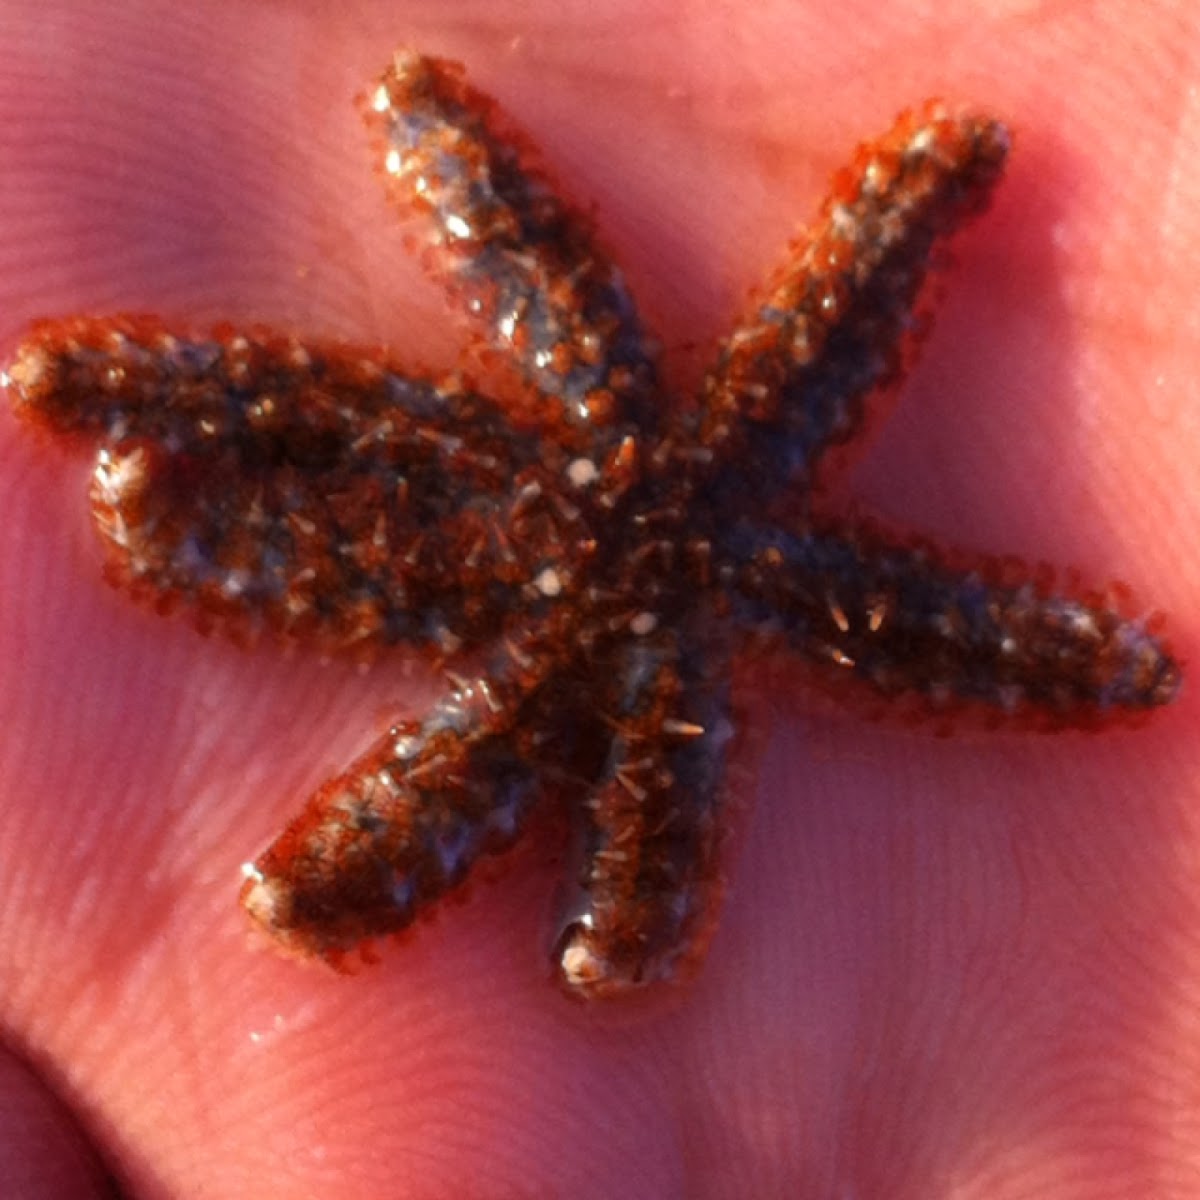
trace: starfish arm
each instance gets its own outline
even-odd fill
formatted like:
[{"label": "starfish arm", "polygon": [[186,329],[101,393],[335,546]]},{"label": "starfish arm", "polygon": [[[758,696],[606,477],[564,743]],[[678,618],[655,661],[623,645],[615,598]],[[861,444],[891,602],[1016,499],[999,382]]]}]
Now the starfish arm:
[{"label": "starfish arm", "polygon": [[660,981],[679,980],[702,958],[713,929],[722,886],[726,760],[730,739],[728,664],[724,656],[685,633],[662,629],[622,645],[612,669],[607,716],[614,729],[604,769],[578,810],[581,851],[575,887],[555,949],[560,982],[569,993],[589,998],[617,995]]},{"label": "starfish arm", "polygon": [[501,354],[501,366],[516,370],[526,386],[506,402],[514,422],[534,426],[582,451],[616,443],[628,422],[645,429],[654,421],[654,368],[632,299],[620,272],[598,245],[589,223],[564,202],[542,175],[524,164],[533,156],[525,139],[511,132],[494,102],[469,86],[459,65],[402,50],[362,106],[392,202],[403,214],[421,216],[430,235],[429,267],[483,326],[488,344]]},{"label": "starfish arm", "polygon": [[945,711],[971,706],[997,717],[1036,727],[1090,726],[1169,703],[1178,691],[1181,671],[1158,632],[1156,619],[1131,619],[1121,613],[1119,595],[1057,593],[1048,581],[1023,581],[1011,563],[996,559],[948,559],[930,545],[889,540],[870,528],[818,529],[800,536],[741,527],[726,540],[724,576],[737,620],[763,644],[785,644],[807,661],[817,679],[838,688],[851,681],[887,698],[910,697],[919,711]]},{"label": "starfish arm", "polygon": [[321,786],[287,827],[254,862],[245,864],[241,903],[251,917],[285,952],[342,966],[349,953],[374,938],[401,932],[464,883],[480,858],[504,852],[517,841],[552,780],[579,767],[577,714],[554,685],[575,620],[563,607],[549,601],[531,608],[519,637],[504,637],[490,655],[486,673],[461,681],[421,722],[397,722],[341,773]]},{"label": "starfish arm", "polygon": [[373,352],[339,345],[322,346],[262,330],[246,336],[222,329],[202,338],[182,338],[151,318],[73,319],[36,325],[5,372],[17,414],[60,434],[99,434],[102,442],[90,496],[111,580],[161,609],[185,605],[200,625],[247,641],[263,629],[332,651],[351,649],[360,655],[394,642],[432,643],[445,653],[498,634],[508,621],[565,590],[587,546],[553,496],[568,455],[513,432],[487,400],[449,385],[399,375]]},{"label": "starfish arm", "polygon": [[323,958],[336,967],[368,940],[400,932],[463,883],[480,856],[502,852],[517,840],[540,793],[528,735],[513,723],[519,705],[478,685],[455,692],[421,723],[396,724],[344,772],[323,785],[264,853],[245,867],[241,903],[251,917],[284,951],[301,958]]},{"label": "starfish arm", "polygon": [[938,101],[902,115],[887,135],[860,147],[851,165],[838,176],[816,223],[793,240],[786,259],[765,288],[765,294],[724,343],[704,388],[700,437],[724,466],[725,483],[744,501],[753,496],[767,499],[790,482],[811,488],[816,471],[832,448],[844,445],[862,434],[873,400],[885,394],[897,380],[920,327],[913,315],[938,245],[985,206],[1002,172],[1009,142],[1005,128],[990,116],[956,113]]}]

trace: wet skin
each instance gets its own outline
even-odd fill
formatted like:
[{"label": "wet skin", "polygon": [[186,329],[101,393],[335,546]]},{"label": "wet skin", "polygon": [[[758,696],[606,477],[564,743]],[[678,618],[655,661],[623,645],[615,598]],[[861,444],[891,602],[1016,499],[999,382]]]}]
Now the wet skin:
[{"label": "wet skin", "polygon": [[[759,697],[769,738],[733,895],[707,970],[683,1008],[637,1021],[585,1020],[546,984],[536,951],[557,864],[552,834],[367,975],[339,980],[249,951],[230,893],[238,863],[398,699],[420,710],[436,682],[235,650],[133,610],[99,584],[81,497],[87,466],[18,440],[0,417],[6,582],[0,614],[4,727],[0,956],[8,1040],[59,1087],[134,1195],[252,1195],[266,1181],[290,1195],[443,1195],[471,1180],[479,1194],[710,1196],[856,1187],[865,1194],[920,1195],[945,1176],[1000,1197],[1106,1146],[1105,1179],[1136,1195],[1178,1152],[1156,1133],[1187,1111],[1197,980],[1190,696],[1151,728],[1093,738],[938,739],[829,712],[797,718],[790,695]],[[416,282],[361,164],[353,111],[328,112],[327,96],[349,94],[399,37],[492,67],[485,83],[529,124],[598,218],[682,374],[689,344],[717,332],[854,140],[930,90],[956,94],[1004,112],[1020,138],[1011,178],[988,223],[964,243],[923,365],[854,490],[895,517],[961,544],[1079,564],[1097,580],[1117,572],[1174,617],[1175,642],[1187,658],[1194,596],[1192,375],[1200,350],[1186,324],[1196,237],[1179,100],[1188,81],[1160,70],[1148,91],[1133,91],[1119,61],[1181,40],[1164,5],[1137,32],[959,26],[955,52],[920,68],[920,29],[900,62],[880,29],[848,71],[848,47],[817,55],[795,9],[758,18],[734,68],[725,31],[674,7],[638,13],[648,44],[598,49],[594,29],[522,16],[527,45],[509,56],[495,5],[484,23],[366,5],[354,34],[331,40],[323,18],[213,7],[172,40],[159,10],[131,10],[123,29],[91,25],[45,46],[45,10],[13,6],[25,70],[0,95],[9,174],[2,240],[16,258],[2,279],[6,337],[41,313],[134,307],[202,316],[254,316],[391,342],[408,357],[449,361],[456,340],[437,292]],[[668,32],[689,111],[661,80]],[[1069,112],[1038,88],[1074,79]],[[113,176],[113,137],[134,156]],[[647,122],[644,145],[622,136],[633,119]]]}]

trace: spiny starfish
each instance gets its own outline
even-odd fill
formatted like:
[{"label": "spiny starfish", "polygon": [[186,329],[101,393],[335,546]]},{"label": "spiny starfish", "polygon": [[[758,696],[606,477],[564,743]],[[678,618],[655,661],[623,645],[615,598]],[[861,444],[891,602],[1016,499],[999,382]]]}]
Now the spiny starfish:
[{"label": "spiny starfish", "polygon": [[479,857],[510,846],[547,795],[568,805],[578,832],[573,895],[554,953],[566,989],[597,997],[676,977],[703,956],[721,887],[731,655],[741,647],[792,655],[815,679],[930,711],[972,708],[1029,726],[1085,725],[1171,701],[1180,676],[1153,623],[1129,618],[1109,596],[1061,594],[997,561],[962,559],[824,511],[824,464],[862,432],[874,400],[894,386],[914,340],[914,312],[938,244],[985,205],[1006,161],[1007,133],[997,120],[930,101],[860,150],[758,301],[722,345],[695,406],[668,402],[625,283],[582,220],[527,163],[527,148],[453,64],[401,52],[363,105],[390,197],[429,229],[428,264],[484,332],[485,367],[502,390],[488,397],[462,375],[440,380],[405,373],[377,352],[259,330],[182,336],[152,318],[77,318],[39,323],[18,350],[5,379],[19,414],[58,432],[100,437],[90,497],[113,580],[161,610],[187,607],[201,626],[248,641],[264,631],[324,650],[364,654],[398,642],[421,645],[440,658],[483,649],[482,663],[419,722],[400,722],[328,784],[246,872],[242,904],[286,950],[339,964],[363,940],[398,930],[463,881]]}]

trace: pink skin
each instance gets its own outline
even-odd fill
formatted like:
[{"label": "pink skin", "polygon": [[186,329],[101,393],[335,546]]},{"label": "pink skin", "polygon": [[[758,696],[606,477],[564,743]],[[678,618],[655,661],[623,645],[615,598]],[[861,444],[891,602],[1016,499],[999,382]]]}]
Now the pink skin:
[{"label": "pink skin", "polygon": [[[1095,735],[934,737],[760,694],[749,699],[768,742],[724,919],[703,977],[672,1011],[622,1015],[570,1005],[547,982],[542,955],[560,851],[549,833],[373,968],[347,980],[251,948],[235,898],[239,868],[321,777],[349,759],[396,709],[421,711],[436,680],[386,661],[368,675],[265,648],[249,654],[133,608],[101,583],[84,501],[87,460],[31,439],[0,412],[0,1012],[7,1043],[69,1107],[129,1197],[593,1197],[1159,1195],[1194,1193],[1200,1140],[1200,774],[1196,684],[1144,729]],[[973,548],[1077,565],[1100,582],[1115,573],[1171,616],[1175,649],[1196,663],[1200,335],[1195,321],[1200,175],[1194,108],[1196,21],[1186,0],[1101,15],[1065,7],[914,25],[902,5],[765,3],[745,9],[682,2],[530,3],[207,3],[198,17],[176,4],[6,0],[0,90],[0,339],[6,348],[35,315],[148,309],[199,320],[224,315],[390,342],[417,360],[450,361],[461,339],[438,292],[420,282],[366,167],[351,97],[400,40],[459,59],[524,122],[575,196],[593,207],[680,379],[694,379],[706,349],[859,137],[881,130],[902,105],[936,91],[992,107],[1018,131],[1011,175],[993,211],[962,243],[934,335],[877,447],[853,475],[853,491],[891,516]],[[0,1069],[0,1172],[9,1198],[100,1195],[60,1110],[12,1063]]]}]

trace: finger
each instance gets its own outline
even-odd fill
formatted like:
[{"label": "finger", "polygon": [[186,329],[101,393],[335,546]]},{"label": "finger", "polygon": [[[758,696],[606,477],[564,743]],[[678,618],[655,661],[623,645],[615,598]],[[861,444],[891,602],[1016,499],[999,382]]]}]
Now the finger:
[{"label": "finger", "polygon": [[12,1054],[0,1049],[0,1187],[6,1200],[103,1200],[113,1195],[111,1183],[73,1119],[36,1075]]}]

